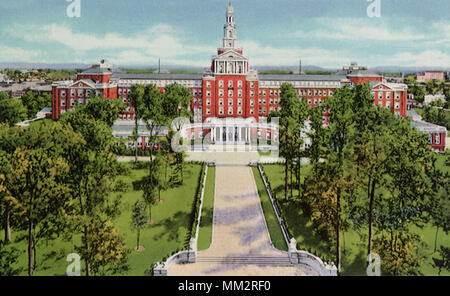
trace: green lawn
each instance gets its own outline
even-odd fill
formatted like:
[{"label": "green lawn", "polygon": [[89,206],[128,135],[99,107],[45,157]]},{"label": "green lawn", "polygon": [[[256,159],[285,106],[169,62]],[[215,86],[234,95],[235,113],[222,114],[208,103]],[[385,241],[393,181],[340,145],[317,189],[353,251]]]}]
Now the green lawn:
[{"label": "green lawn", "polygon": [[271,240],[273,244],[277,249],[287,251],[288,249],[282,231],[278,222],[277,218],[268,194],[266,190],[261,176],[257,167],[252,167],[254,177],[260,198],[261,203],[263,210],[265,219],[268,227]]},{"label": "green lawn", "polygon": [[[141,245],[145,246],[145,251],[138,253],[132,250],[129,256],[128,263],[131,269],[121,275],[147,275],[154,262],[160,261],[175,251],[183,248],[190,225],[192,206],[201,169],[201,165],[186,164],[184,172],[184,185],[176,188],[172,188],[162,193],[162,203],[156,204],[152,209],[152,216],[154,223],[141,231]],[[50,241],[40,241],[37,246],[37,269],[34,275],[65,275],[67,265],[66,256],[74,251],[74,244],[80,245],[80,236],[76,235],[69,241],[65,241],[60,238]],[[134,191],[131,185],[134,180],[138,180],[147,173],[147,169],[141,170],[132,169],[130,175],[119,177],[130,185],[130,191],[124,194],[120,207],[121,212],[119,216],[113,223],[123,237],[128,249],[133,249],[136,245],[136,233],[131,227],[131,213],[133,204],[142,197],[142,191]],[[25,268],[21,274],[26,276],[27,256],[26,250],[27,244],[25,238],[26,232],[19,232],[12,229],[12,245],[23,252],[14,266]],[[82,261],[82,273],[84,263]]]},{"label": "green lawn", "polygon": [[200,224],[198,240],[198,244],[197,246],[199,251],[207,249],[210,247],[212,238],[213,212],[214,203],[215,183],[215,168],[215,166],[208,167],[205,187],[203,204],[202,209],[202,214]]},{"label": "green lawn", "polygon": [[[326,261],[335,261],[335,256],[330,250],[330,245],[313,231],[314,228],[308,216],[303,212],[298,203],[291,201],[285,202],[283,185],[284,167],[281,165],[264,165],[264,170],[279,201],[281,206],[281,210],[284,214],[286,218],[286,224],[289,230],[297,240],[300,249],[311,251]],[[359,233],[353,229],[349,229],[343,233],[343,250],[342,275],[366,275],[366,263],[365,261],[367,244],[366,239],[362,239]],[[426,258],[421,265],[420,270],[424,275],[438,275],[438,269],[432,266],[433,258],[438,257],[438,252],[434,252],[434,245],[436,228],[429,224],[425,224],[422,229],[416,226],[411,227],[411,231],[421,235],[427,247],[422,251]],[[450,235],[447,235],[440,229],[437,243],[439,249],[440,245],[450,246]],[[438,167],[444,167],[444,155],[438,155]],[[303,175],[309,169],[309,165],[302,169]],[[442,271],[440,275],[450,275],[450,272]],[[363,229],[363,233],[366,234],[367,230]]]}]

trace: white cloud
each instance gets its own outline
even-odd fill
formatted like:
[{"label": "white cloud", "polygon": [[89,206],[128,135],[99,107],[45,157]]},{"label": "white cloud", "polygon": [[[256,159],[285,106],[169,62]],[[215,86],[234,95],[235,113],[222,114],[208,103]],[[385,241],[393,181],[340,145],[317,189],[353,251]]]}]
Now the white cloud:
[{"label": "white cloud", "polygon": [[402,66],[418,66],[441,67],[448,67],[450,64],[450,53],[439,50],[426,50],[420,53],[402,52],[394,55],[386,59],[387,64]]},{"label": "white cloud", "polygon": [[427,39],[424,34],[411,30],[411,28],[391,28],[389,24],[383,23],[375,22],[368,18],[340,19],[332,19],[334,20],[319,18],[317,18],[311,21],[316,25],[313,27],[319,27],[323,29],[318,29],[307,32],[301,30],[293,33],[294,36],[301,38],[307,38],[341,40],[362,40],[385,41],[413,41]]},{"label": "white cloud", "polygon": [[244,48],[244,53],[249,57],[251,65],[268,65],[291,66],[298,65],[300,58],[305,63],[309,65],[316,65],[326,67],[340,67],[350,60],[348,54],[340,50],[329,50],[313,47],[280,47],[266,46],[254,41],[245,41],[241,42]]},{"label": "white cloud", "polygon": [[37,58],[42,54],[38,51],[34,50],[26,50],[21,48],[15,47],[11,47],[0,45],[0,52],[1,62],[8,62],[12,61],[17,62],[32,62]]}]

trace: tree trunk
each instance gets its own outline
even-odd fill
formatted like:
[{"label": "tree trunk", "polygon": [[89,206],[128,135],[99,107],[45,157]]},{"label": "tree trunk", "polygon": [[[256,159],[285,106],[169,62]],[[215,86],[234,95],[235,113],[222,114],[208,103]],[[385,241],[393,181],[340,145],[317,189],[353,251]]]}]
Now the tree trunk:
[{"label": "tree trunk", "polygon": [[293,195],[293,186],[294,188],[293,183],[293,166],[294,168],[293,164],[291,164],[290,171],[290,195],[292,199]]},{"label": "tree trunk", "polygon": [[137,162],[138,152],[137,141],[138,143],[138,121],[136,115],[136,108],[135,110],[135,123],[136,133],[135,150],[135,162]]},{"label": "tree trunk", "polygon": [[288,198],[288,174],[289,168],[288,164],[288,160],[286,157],[285,162],[285,199],[287,202]]},{"label": "tree trunk", "polygon": [[85,270],[86,268],[85,274],[86,276],[90,276],[91,274],[91,266],[89,258],[89,253],[90,253],[89,249],[88,234],[89,234],[88,227],[86,226],[84,226],[85,245],[85,249],[88,255],[85,259]]},{"label": "tree trunk", "polygon": [[28,241],[28,274],[29,276],[33,276],[34,271],[33,267],[34,267],[33,261],[34,253],[33,254],[34,246],[34,227],[33,222],[30,218],[29,224]]},{"label": "tree trunk", "polygon": [[336,227],[336,252],[337,270],[338,276],[341,270],[341,232],[340,219],[341,214],[340,205],[341,191],[342,190],[338,189],[337,196],[337,202],[336,206],[337,210]]},{"label": "tree trunk", "polygon": [[[368,256],[371,252],[372,246],[372,238],[373,218],[373,214],[374,200],[375,188],[376,184],[376,180],[373,180],[371,183],[370,195],[369,210],[369,224],[368,243]],[[369,187],[370,185],[370,176],[369,178]]]},{"label": "tree trunk", "polygon": [[11,211],[9,204],[6,201],[5,203],[4,226],[5,236],[4,240],[6,244],[10,243],[11,239],[10,223]]},{"label": "tree trunk", "polygon": [[301,194],[300,196],[301,186],[301,178],[300,180],[301,172],[301,157],[299,157],[298,168],[298,176],[297,178],[298,182],[297,187],[298,185],[298,195],[300,199]]},{"label": "tree trunk", "polygon": [[437,248],[437,242],[438,234],[439,226],[436,226],[435,241],[434,248],[434,252],[436,252]]},{"label": "tree trunk", "polygon": [[140,235],[140,230],[138,227],[137,232],[138,232],[137,235],[137,251],[139,249]]}]

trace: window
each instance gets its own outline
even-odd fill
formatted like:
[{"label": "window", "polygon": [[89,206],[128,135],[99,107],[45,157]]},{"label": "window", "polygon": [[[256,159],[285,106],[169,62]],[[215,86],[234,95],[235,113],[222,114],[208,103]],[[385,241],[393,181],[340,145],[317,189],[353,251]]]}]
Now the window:
[{"label": "window", "polygon": [[273,95],[273,90],[270,90],[270,95]]},{"label": "window", "polygon": [[123,89],[119,88],[118,93],[120,96],[122,94],[122,90]]},{"label": "window", "polygon": [[254,109],[252,107],[250,110],[250,114],[253,115],[254,113]]},{"label": "window", "polygon": [[238,99],[238,105],[241,106],[242,104],[242,99]]},{"label": "window", "polygon": [[273,100],[274,99],[270,98],[269,103],[272,104],[273,104]]},{"label": "window", "polygon": [[390,95],[389,91],[386,95],[386,98],[389,99],[390,99]]},{"label": "window", "polygon": [[228,99],[228,105],[231,106],[233,105],[233,100],[232,99]]},{"label": "window", "polygon": [[311,105],[312,101],[311,102],[311,98],[308,99],[308,104]]},{"label": "window", "polygon": [[219,95],[221,98],[224,94],[224,90],[223,89],[219,89]]},{"label": "window", "polygon": [[65,100],[61,100],[61,106],[66,106],[66,104]]},{"label": "window", "polygon": [[266,90],[263,91],[263,96],[266,96]]},{"label": "window", "polygon": [[75,104],[75,100],[71,99],[70,101],[70,105],[73,107]]},{"label": "window", "polygon": [[329,91],[329,96],[332,96],[333,95],[333,91]]},{"label": "window", "polygon": [[440,135],[441,134],[437,133],[435,135],[435,144],[440,144]]},{"label": "window", "polygon": [[228,86],[229,88],[233,88],[233,81],[231,80],[228,81]]},{"label": "window", "polygon": [[211,91],[208,90],[206,94],[206,96],[211,96]]},{"label": "window", "polygon": [[242,107],[238,107],[238,112],[237,110],[238,115],[242,115]]},{"label": "window", "polygon": [[238,91],[238,96],[241,97],[242,97],[242,91],[240,88]]},{"label": "window", "polygon": [[253,97],[254,97],[254,93],[255,95],[254,90],[251,90],[250,92],[250,96]]},{"label": "window", "polygon": [[311,90],[308,90],[308,96],[311,96]]},{"label": "window", "polygon": [[221,107],[224,103],[222,98],[220,99],[219,100],[219,104]]},{"label": "window", "polygon": [[433,144],[433,138],[432,134],[429,134],[429,144]]},{"label": "window", "polygon": [[210,106],[211,105],[211,101],[212,100],[208,99],[206,101],[207,106]]},{"label": "window", "polygon": [[219,82],[219,87],[224,87],[224,82],[225,81],[221,80]]},{"label": "window", "polygon": [[317,98],[314,98],[314,104],[317,104]]},{"label": "window", "polygon": [[254,86],[254,82],[250,82],[250,87],[253,88]]},{"label": "window", "polygon": [[250,101],[250,106],[254,106],[254,101],[252,98]]},{"label": "window", "polygon": [[239,80],[238,83],[238,88],[242,88],[242,80]]},{"label": "window", "polygon": [[219,110],[219,115],[223,115],[224,111],[223,107],[220,107]]},{"label": "window", "polygon": [[390,109],[391,108],[390,101],[387,101],[386,104],[386,108]]},{"label": "window", "polygon": [[231,97],[233,96],[233,90],[228,90],[228,96]]},{"label": "window", "polygon": [[233,113],[233,108],[228,108],[228,115],[232,115]]},{"label": "window", "polygon": [[130,94],[131,93],[131,89],[128,89],[127,93]]},{"label": "window", "polygon": [[61,91],[61,96],[64,97],[65,97],[66,93],[65,91]]},{"label": "window", "polygon": [[210,108],[207,108],[206,113],[208,115],[212,114],[211,113]]},{"label": "window", "polygon": [[207,88],[211,87],[211,82],[209,81],[206,82],[206,87],[209,87]]},{"label": "window", "polygon": [[378,94],[378,98],[381,99],[383,98],[383,93],[379,92]]}]

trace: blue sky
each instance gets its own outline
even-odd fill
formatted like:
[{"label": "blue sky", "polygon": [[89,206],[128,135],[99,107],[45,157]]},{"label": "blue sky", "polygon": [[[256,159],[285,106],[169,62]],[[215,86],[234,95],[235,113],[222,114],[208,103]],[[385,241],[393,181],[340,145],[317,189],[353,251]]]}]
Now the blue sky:
[{"label": "blue sky", "polygon": [[[0,62],[94,63],[104,57],[116,65],[155,66],[160,57],[163,64],[208,67],[211,59],[220,45],[228,0],[81,0],[81,18],[69,18],[66,14],[67,0],[1,0],[0,5]],[[251,65],[267,65],[296,66],[300,57],[304,65],[315,65],[327,68],[339,68],[353,60],[370,67],[381,66],[411,66],[450,67],[450,0],[381,0],[381,18],[369,18],[366,11],[371,2],[363,0],[235,0],[231,2],[234,8],[239,43],[250,60]]]}]

